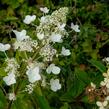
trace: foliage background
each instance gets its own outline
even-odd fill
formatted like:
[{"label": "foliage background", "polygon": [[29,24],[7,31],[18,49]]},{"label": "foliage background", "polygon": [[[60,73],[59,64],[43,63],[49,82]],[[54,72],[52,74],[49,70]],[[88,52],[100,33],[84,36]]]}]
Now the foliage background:
[{"label": "foliage background", "polygon": [[[60,76],[63,85],[62,90],[56,93],[42,89],[43,91],[43,95],[45,96],[39,96],[36,94],[29,95],[27,96],[22,96],[18,98],[12,106],[12,109],[36,109],[40,106],[41,109],[45,109],[44,101],[45,99],[46,98],[50,106],[45,108],[50,109],[97,109],[96,104],[95,106],[95,101],[91,102],[89,101],[91,101],[86,93],[86,87],[91,84],[90,83],[90,82],[94,82],[98,87],[101,80],[103,80],[102,73],[107,70],[103,64],[102,60],[103,58],[109,56],[109,1],[107,0],[1,0],[0,3],[0,41],[6,43],[6,42],[10,42],[10,38],[14,36],[11,30],[17,28],[18,30],[24,28],[28,30],[30,35],[34,37],[34,33],[31,33],[31,28],[26,26],[22,23],[22,19],[24,19],[25,15],[32,14],[36,14],[37,16],[41,16],[41,14],[39,8],[42,6],[47,6],[52,11],[59,8],[59,7],[66,6],[70,7],[70,13],[68,17],[68,22],[66,23],[70,26],[71,21],[72,22],[76,22],[80,27],[81,31],[78,35],[71,33],[69,37],[70,37],[68,42],[68,39],[65,44],[66,47],[70,47],[72,54],[69,58],[59,60],[54,60],[57,64],[61,66],[63,71]],[[4,104],[5,106],[6,101],[1,89],[0,90],[0,109],[4,109]],[[0,53],[0,59],[1,63],[4,58],[4,54]],[[2,75],[2,73],[0,70],[0,75]],[[68,43],[70,40],[70,44]],[[2,84],[1,82],[0,80],[0,84]]]}]

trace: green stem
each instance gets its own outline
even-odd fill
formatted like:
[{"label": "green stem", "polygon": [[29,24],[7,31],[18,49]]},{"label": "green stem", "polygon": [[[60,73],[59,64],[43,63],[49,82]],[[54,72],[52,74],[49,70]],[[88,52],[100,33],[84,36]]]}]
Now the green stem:
[{"label": "green stem", "polygon": [[28,57],[26,51],[24,51],[25,58],[28,60]]},{"label": "green stem", "polygon": [[37,51],[33,56],[32,59],[33,60],[34,60],[38,53]]},{"label": "green stem", "polygon": [[5,56],[8,60],[8,57],[5,51],[4,52]]},{"label": "green stem", "polygon": [[102,45],[103,46],[109,42],[109,39],[105,41]]},{"label": "green stem", "polygon": [[11,109],[12,101],[10,101],[8,106],[7,109]]}]

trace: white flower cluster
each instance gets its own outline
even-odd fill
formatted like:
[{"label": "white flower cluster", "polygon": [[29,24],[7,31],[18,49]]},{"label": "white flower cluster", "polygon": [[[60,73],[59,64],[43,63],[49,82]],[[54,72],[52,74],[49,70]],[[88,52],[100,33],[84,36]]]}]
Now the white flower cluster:
[{"label": "white flower cluster", "polygon": [[17,74],[18,73],[17,69],[20,67],[15,58],[8,58],[5,60],[7,65],[5,69],[6,72],[14,72],[12,73]]},{"label": "white flower cluster", "polygon": [[7,58],[6,61],[7,65],[5,69],[3,69],[7,72],[7,76],[3,77],[3,79],[8,86],[9,86],[16,83],[16,75],[18,75],[18,71],[16,70],[20,67],[19,66],[16,60],[14,59],[16,58],[10,58],[12,59]]},{"label": "white flower cluster", "polygon": [[55,42],[53,43],[58,42],[62,42],[62,38],[66,35],[67,36],[68,34],[65,29],[64,27],[66,26],[66,16],[68,13],[68,8],[66,7],[62,8],[59,8],[61,9],[55,11],[50,15],[46,15],[41,17],[39,26],[37,26],[36,30],[37,34],[37,38],[40,40],[45,40],[47,39],[48,40],[49,38],[49,42]]},{"label": "white flower cluster", "polygon": [[104,79],[105,80],[101,81],[101,84],[100,82],[101,86],[106,86],[108,90],[109,88],[109,70],[108,68],[107,73],[103,73]]},{"label": "white flower cluster", "polygon": [[30,95],[33,91],[33,89],[35,85],[31,83],[28,85],[26,85],[26,87],[24,91],[28,92]]},{"label": "white flower cluster", "polygon": [[14,93],[9,93],[9,100],[12,101],[16,100],[16,97]]},{"label": "white flower cluster", "polygon": [[[61,69],[57,66],[54,64],[50,64],[46,70],[46,71],[48,74],[52,73],[56,75],[58,75],[60,73]],[[60,88],[61,90],[61,84],[59,83],[59,79],[53,79],[53,77],[50,81],[51,90],[55,92],[59,90]]]},{"label": "white flower cluster", "polygon": [[49,44],[47,45],[45,45],[42,49],[41,47],[40,54],[43,58],[44,56],[44,61],[52,61],[52,60],[54,56],[55,54],[56,56],[56,50]]},{"label": "white flower cluster", "polygon": [[102,88],[103,87],[106,87],[105,91],[107,94],[106,93],[105,97],[103,101],[97,101],[96,103],[99,108],[100,109],[108,109],[109,107],[109,94],[108,96],[109,90],[109,68],[106,73],[103,73],[104,78],[103,82],[102,80],[100,84]]},{"label": "white flower cluster", "polygon": [[32,52],[34,51],[33,48],[36,48],[38,44],[37,40],[32,40],[29,35],[28,37],[26,34],[26,30],[23,30],[20,32],[16,30],[13,30],[13,31],[15,34],[16,35],[16,39],[17,39],[13,45],[15,50],[18,49],[21,51],[25,51]]},{"label": "white flower cluster", "polygon": [[[50,10],[46,7],[42,8],[39,9],[43,12],[43,16],[39,19],[40,21],[39,25],[35,26],[37,35],[36,36],[36,40],[34,40],[29,36],[27,35],[27,31],[24,29],[20,31],[16,30],[12,30],[14,33],[16,37],[15,41],[12,45],[13,49],[14,47],[14,52],[19,51],[25,51],[25,55],[27,55],[27,57],[24,61],[23,57],[19,57],[21,58],[21,63],[24,63],[25,61],[25,65],[28,65],[24,68],[24,72],[20,75],[20,66],[22,69],[22,65],[19,65],[16,60],[15,58],[8,58],[8,57],[5,52],[5,51],[10,49],[11,45],[9,44],[4,44],[0,43],[0,51],[4,52],[6,56],[7,59],[6,60],[7,65],[5,69],[5,72],[7,72],[7,74],[4,78],[3,76],[3,80],[6,84],[6,85],[10,86],[16,83],[19,79],[21,75],[26,79],[28,80],[29,84],[25,86],[25,90],[23,91],[27,91],[30,95],[33,91],[33,89],[37,82],[38,83],[40,80],[42,83],[41,87],[42,86],[50,85],[51,90],[55,92],[61,89],[61,87],[62,87],[58,78],[57,79],[58,73],[59,75],[61,71],[60,67],[59,67],[53,63],[52,62],[54,57],[59,55],[57,51],[53,46],[53,44],[61,43],[64,41],[64,37],[68,36],[68,33],[66,29],[65,30],[66,22],[67,22],[66,17],[68,13],[68,8],[66,7],[61,8],[55,11],[50,15],[46,15],[49,11]],[[28,15],[24,18],[23,22],[28,25],[34,22],[36,18],[36,15]],[[60,56],[67,56],[71,55],[71,51],[63,46],[62,45],[62,49],[60,53]],[[76,25],[72,24],[71,27],[75,32],[80,32],[79,27],[80,26]],[[16,98],[15,94],[14,93],[9,93],[9,100],[15,100]],[[54,75],[54,77],[50,78],[50,80],[47,80],[47,82],[49,81],[50,82],[46,84],[46,78],[48,79],[48,78],[45,76],[49,74]],[[45,69],[46,73],[45,75],[41,72]],[[38,58],[41,57],[41,60]],[[18,52],[21,53],[23,52]],[[48,65],[49,63],[49,67]],[[19,77],[18,75],[19,73]]]},{"label": "white flower cluster", "polygon": [[99,108],[100,109],[109,109],[107,108],[106,108],[108,104],[108,101],[106,100],[102,102],[101,101],[97,101],[96,103]]}]

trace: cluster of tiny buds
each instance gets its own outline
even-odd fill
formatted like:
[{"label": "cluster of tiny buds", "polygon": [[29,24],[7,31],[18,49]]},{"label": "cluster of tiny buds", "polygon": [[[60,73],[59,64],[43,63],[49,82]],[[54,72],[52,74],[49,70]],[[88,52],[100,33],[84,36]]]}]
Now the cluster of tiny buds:
[{"label": "cluster of tiny buds", "polygon": [[30,95],[33,91],[33,88],[35,85],[31,83],[27,85],[26,86],[25,91],[29,93]]},{"label": "cluster of tiny buds", "polygon": [[49,45],[46,45],[41,49],[40,54],[44,59],[44,61],[52,61],[54,55],[56,55],[56,50],[54,49]]},{"label": "cluster of tiny buds", "polygon": [[34,52],[33,48],[34,46],[34,48],[37,47],[38,43],[37,40],[33,40],[31,38],[21,41],[16,41],[14,44],[14,49],[20,49],[18,50],[23,51]]},{"label": "cluster of tiny buds", "polygon": [[19,74],[19,72],[17,70],[20,66],[17,62],[15,58],[8,58],[4,61],[6,61],[7,65],[5,69],[3,69],[7,72],[12,72],[17,75],[16,76],[20,75]]}]

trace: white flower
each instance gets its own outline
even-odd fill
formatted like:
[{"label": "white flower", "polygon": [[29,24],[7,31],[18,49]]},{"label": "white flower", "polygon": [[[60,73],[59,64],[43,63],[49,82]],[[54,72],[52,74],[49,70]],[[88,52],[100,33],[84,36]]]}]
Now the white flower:
[{"label": "white flower", "polygon": [[46,70],[46,71],[49,75],[51,73],[55,74],[59,74],[61,69],[57,66],[54,65],[56,64],[50,64]]},{"label": "white flower", "polygon": [[96,86],[92,81],[91,84],[91,88],[92,86],[95,90]]},{"label": "white flower", "polygon": [[109,61],[109,57],[106,57],[105,59],[108,63]]},{"label": "white flower", "polygon": [[103,73],[103,76],[108,79],[109,79],[109,67],[106,73]]},{"label": "white flower", "polygon": [[70,50],[65,48],[66,47],[62,47],[61,55],[62,54],[64,56],[69,56],[71,54]]},{"label": "white flower", "polygon": [[14,93],[9,93],[9,100],[13,101],[16,100],[16,97]]},{"label": "white flower", "polygon": [[60,89],[61,89],[61,84],[59,83],[59,79],[52,79],[50,80],[51,90],[55,92]]},{"label": "white flower", "polygon": [[25,16],[25,19],[22,21],[26,24],[29,24],[35,20],[36,19],[36,15],[31,15],[33,16],[30,15]]},{"label": "white flower", "polygon": [[39,67],[35,67],[33,68],[29,68],[26,72],[27,75],[30,83],[33,83],[41,79],[41,77],[39,73]]},{"label": "white flower", "polygon": [[10,47],[10,44],[4,44],[0,43],[0,51],[5,52],[5,51],[10,49],[11,45]]},{"label": "white flower", "polygon": [[65,30],[65,26],[67,25],[63,23],[62,25],[58,24],[59,31],[60,30]]},{"label": "white flower", "polygon": [[109,96],[108,97],[107,95],[106,100],[109,101]]},{"label": "white flower", "polygon": [[102,59],[102,61],[106,62],[107,65],[109,65],[109,57],[104,57],[106,58]]},{"label": "white flower", "polygon": [[30,38],[22,41],[16,41],[13,45],[15,50],[18,49],[20,50],[18,51],[23,51],[34,52],[33,46],[34,47],[36,48],[38,44],[37,40],[33,40]]},{"label": "white flower", "polygon": [[47,23],[48,21],[47,17],[46,16],[42,16],[40,19],[40,22],[43,23]]},{"label": "white flower", "polygon": [[108,102],[106,101],[102,102],[98,101],[96,103],[99,108],[100,109],[107,109],[105,107],[107,106]]},{"label": "white flower", "polygon": [[14,34],[15,33],[17,40],[18,41],[22,41],[30,38],[29,37],[29,36],[26,35],[26,30],[23,30],[20,32],[16,30],[13,30]]},{"label": "white flower", "polygon": [[12,73],[9,73],[7,77],[6,75],[3,79],[8,86],[9,86],[16,83],[15,75],[12,71]]},{"label": "white flower", "polygon": [[104,78],[104,81],[101,81],[100,85],[102,86],[106,86],[109,90],[109,78]]},{"label": "white flower", "polygon": [[39,40],[42,40],[44,38],[44,34],[42,33],[37,33],[37,36]]},{"label": "white flower", "polygon": [[49,12],[49,9],[46,7],[42,8],[40,8],[41,11],[46,14],[47,13]]},{"label": "white flower", "polygon": [[60,42],[62,42],[62,38],[61,40],[62,36],[59,34],[54,34],[54,33],[50,36],[50,40],[55,43],[56,42],[62,43]]},{"label": "white flower", "polygon": [[76,32],[80,32],[79,26],[77,25],[73,25],[75,24],[71,23],[71,28]]}]

